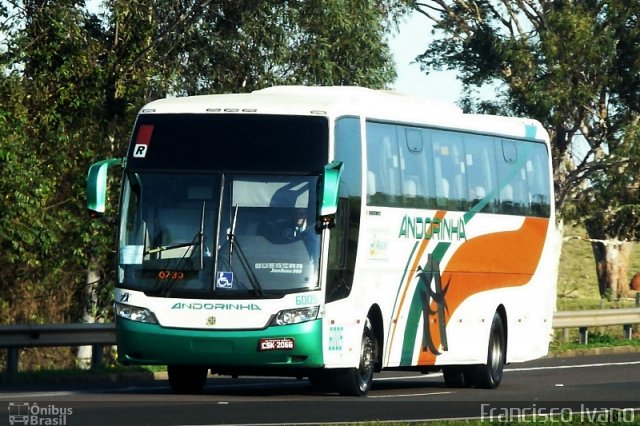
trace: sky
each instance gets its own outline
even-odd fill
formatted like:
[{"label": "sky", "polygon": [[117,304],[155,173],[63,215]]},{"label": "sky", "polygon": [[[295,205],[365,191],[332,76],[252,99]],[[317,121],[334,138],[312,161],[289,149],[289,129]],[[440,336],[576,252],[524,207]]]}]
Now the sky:
[{"label": "sky", "polygon": [[400,25],[398,33],[390,39],[389,44],[394,55],[398,77],[393,87],[396,91],[407,94],[423,96],[450,102],[455,102],[461,97],[462,85],[457,79],[455,71],[446,71],[432,72],[428,75],[420,70],[420,66],[415,61],[416,56],[424,52],[429,42],[431,28],[429,20],[421,14],[414,12]]},{"label": "sky", "polygon": [[[429,43],[431,28],[430,21],[420,13],[412,12],[399,27],[399,31],[388,41],[396,63],[397,78],[393,86],[394,90],[405,94],[422,96],[455,103],[460,99],[462,92],[462,84],[456,77],[456,71],[440,71],[427,74],[420,70],[420,66],[415,61],[416,56],[424,52]],[[589,151],[588,145],[578,138],[573,146],[573,153],[575,161],[580,161]],[[489,86],[482,88],[478,94],[486,100],[494,95],[495,87]]]}]

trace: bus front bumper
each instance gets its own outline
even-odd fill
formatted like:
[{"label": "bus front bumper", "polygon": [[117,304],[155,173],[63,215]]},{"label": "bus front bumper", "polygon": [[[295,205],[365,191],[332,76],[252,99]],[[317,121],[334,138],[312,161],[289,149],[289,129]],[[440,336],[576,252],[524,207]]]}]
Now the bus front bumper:
[{"label": "bus front bumper", "polygon": [[[322,345],[322,323],[320,319],[299,324],[269,327],[261,330],[204,330],[168,328],[155,324],[142,323],[116,317],[116,330],[119,361],[125,364],[165,364],[202,365],[210,367],[251,367],[314,368],[323,366]],[[285,348],[277,348],[281,342],[285,342]],[[293,348],[287,347],[292,340]]]}]

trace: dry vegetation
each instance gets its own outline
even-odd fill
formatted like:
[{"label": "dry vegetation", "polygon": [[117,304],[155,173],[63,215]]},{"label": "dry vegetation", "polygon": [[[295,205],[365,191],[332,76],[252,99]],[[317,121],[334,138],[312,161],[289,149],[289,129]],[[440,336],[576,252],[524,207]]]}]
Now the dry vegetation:
[{"label": "dry vegetation", "polygon": [[[595,263],[590,242],[578,239],[572,239],[564,242],[562,252],[559,270],[557,308],[559,310],[573,310],[630,307],[635,306],[635,298],[606,300],[600,298],[597,281]],[[640,243],[634,243],[630,258],[628,274],[630,280],[636,272],[640,272]],[[574,236],[586,236],[583,228],[566,226],[565,237]]]}]

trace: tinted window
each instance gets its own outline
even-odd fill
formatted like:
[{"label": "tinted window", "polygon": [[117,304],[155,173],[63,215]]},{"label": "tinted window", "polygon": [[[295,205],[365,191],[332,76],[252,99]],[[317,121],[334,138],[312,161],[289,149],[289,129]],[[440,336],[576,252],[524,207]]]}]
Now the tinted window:
[{"label": "tinted window", "polygon": [[254,171],[300,173],[319,173],[328,160],[328,123],[325,117],[228,114],[223,115],[191,114],[140,114],[129,151],[127,167],[133,169],[149,169],[200,170],[250,172]]},{"label": "tinted window", "polygon": [[[498,179],[500,183],[499,202],[499,212],[507,214],[515,214],[517,215],[528,214],[529,210],[529,206],[526,177],[523,161],[518,161],[518,152],[523,147],[517,147],[514,141],[502,140],[496,146],[497,154],[496,152],[497,163]],[[524,152],[519,156],[524,160]]]},{"label": "tinted window", "polygon": [[467,187],[468,197],[470,208],[481,204],[478,211],[489,212],[497,212],[496,203],[497,182],[494,151],[494,138],[480,135],[468,134],[464,136],[465,144],[465,163],[467,174]]},{"label": "tinted window", "polygon": [[377,123],[367,123],[367,159],[368,163],[367,180],[367,195],[369,204],[383,206],[396,206],[401,205],[402,193],[400,170],[400,156],[396,126]]},{"label": "tinted window", "polygon": [[491,136],[371,122],[367,124],[367,204],[378,206],[424,208],[500,213],[549,217],[550,201],[548,154],[544,144],[535,142],[496,138]]},{"label": "tinted window", "polygon": [[432,135],[434,170],[435,175],[437,207],[449,210],[465,210],[467,207],[467,196],[466,167],[463,140],[463,135],[459,133],[442,131],[433,131]]},{"label": "tinted window", "polygon": [[352,287],[357,251],[358,236],[360,221],[362,181],[362,172],[360,120],[356,117],[345,117],[337,120],[335,130],[335,159],[343,162],[344,167],[341,177],[338,208],[335,219],[335,225],[331,230],[330,235],[327,280],[327,293],[326,300],[329,302],[347,297]]},{"label": "tinted window", "polygon": [[430,141],[430,134],[423,129],[409,127],[405,127],[401,133],[404,134],[404,144],[401,143],[401,166],[403,205],[407,207],[424,208],[429,208],[434,206],[434,199],[429,195],[433,193],[433,180],[429,172],[430,168],[429,163],[430,157],[428,154],[431,148]]},{"label": "tinted window", "polygon": [[531,215],[537,216],[548,217],[550,214],[550,188],[548,161],[548,154],[545,146],[541,144],[532,144],[528,159],[525,164],[528,186],[528,195],[530,202]]}]

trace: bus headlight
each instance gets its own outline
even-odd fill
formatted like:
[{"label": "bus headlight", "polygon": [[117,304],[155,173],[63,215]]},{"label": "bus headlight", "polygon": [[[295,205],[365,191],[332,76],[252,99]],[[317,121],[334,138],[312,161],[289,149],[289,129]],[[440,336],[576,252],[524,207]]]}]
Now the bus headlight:
[{"label": "bus headlight", "polygon": [[319,310],[319,306],[315,306],[311,307],[297,308],[294,309],[284,310],[277,313],[271,322],[271,325],[282,325],[295,324],[304,322],[314,320],[318,317]]},{"label": "bus headlight", "polygon": [[152,323],[157,324],[157,320],[155,316],[151,311],[146,308],[139,307],[120,303],[116,302],[114,305],[115,314],[120,317],[134,321],[146,323]]}]

